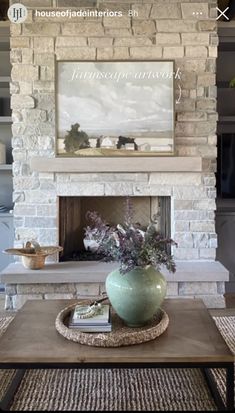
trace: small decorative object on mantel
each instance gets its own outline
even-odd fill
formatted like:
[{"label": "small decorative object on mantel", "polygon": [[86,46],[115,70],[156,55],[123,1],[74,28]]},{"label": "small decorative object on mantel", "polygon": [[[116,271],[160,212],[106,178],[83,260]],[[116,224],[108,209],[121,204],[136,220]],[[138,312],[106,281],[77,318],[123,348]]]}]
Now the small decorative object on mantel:
[{"label": "small decorative object on mantel", "polygon": [[142,228],[139,224],[133,224],[133,207],[130,199],[127,196],[125,217],[123,225],[119,224],[116,227],[106,226],[106,233],[98,240],[99,246],[98,252],[104,256],[104,261],[108,262],[112,261],[120,264],[119,268],[108,275],[106,279],[106,291],[109,299],[118,316],[130,327],[139,327],[144,325],[150,321],[158,311],[166,295],[167,285],[165,278],[160,272],[161,266],[165,266],[170,272],[175,272],[176,269],[174,259],[169,250],[170,245],[178,245],[171,239],[165,239],[162,235],[158,233],[154,225],[150,224],[147,229]]},{"label": "small decorative object on mantel", "polygon": [[17,248],[7,249],[2,252],[7,254],[21,256],[22,258],[22,262],[25,268],[33,270],[42,269],[44,266],[46,257],[62,251],[64,249],[59,246],[45,246],[43,247],[37,242],[33,240],[27,242],[24,248]]}]

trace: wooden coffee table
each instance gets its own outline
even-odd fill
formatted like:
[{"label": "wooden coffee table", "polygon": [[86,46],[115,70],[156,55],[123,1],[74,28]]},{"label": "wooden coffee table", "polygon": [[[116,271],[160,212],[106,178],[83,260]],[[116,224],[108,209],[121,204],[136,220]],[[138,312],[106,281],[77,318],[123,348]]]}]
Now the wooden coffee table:
[{"label": "wooden coffee table", "polygon": [[[234,410],[234,358],[219,332],[212,318],[201,300],[176,299],[178,300],[165,300],[164,307],[170,318],[170,323],[166,332],[155,340],[143,344],[126,347],[112,348],[99,348],[86,346],[71,342],[62,337],[55,329],[55,319],[60,310],[73,302],[66,300],[36,301],[28,301],[18,313],[6,332],[0,340],[0,369],[17,369],[17,373],[0,405],[0,411],[8,410],[11,402],[26,369],[86,368],[200,368],[204,373],[209,387],[217,405],[220,410]],[[224,404],[210,370],[212,368],[221,368],[226,369],[226,406]]]}]

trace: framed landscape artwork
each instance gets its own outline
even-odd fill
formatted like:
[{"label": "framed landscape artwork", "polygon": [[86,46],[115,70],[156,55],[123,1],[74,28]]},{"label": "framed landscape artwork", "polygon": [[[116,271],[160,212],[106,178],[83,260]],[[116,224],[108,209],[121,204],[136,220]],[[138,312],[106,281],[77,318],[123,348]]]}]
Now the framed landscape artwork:
[{"label": "framed landscape artwork", "polygon": [[173,61],[119,62],[81,62],[63,61],[57,63],[57,91],[56,102],[57,132],[57,156],[88,157],[93,156],[97,157],[114,156],[151,156],[173,154],[174,150],[174,86],[175,74]]}]

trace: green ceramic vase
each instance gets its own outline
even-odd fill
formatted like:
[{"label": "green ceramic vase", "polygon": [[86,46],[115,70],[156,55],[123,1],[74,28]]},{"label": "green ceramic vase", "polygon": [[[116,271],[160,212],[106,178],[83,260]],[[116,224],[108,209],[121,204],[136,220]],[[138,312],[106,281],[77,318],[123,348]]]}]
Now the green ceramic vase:
[{"label": "green ceramic vase", "polygon": [[163,275],[152,266],[148,266],[145,268],[137,268],[125,274],[121,274],[118,269],[109,274],[106,279],[106,291],[112,306],[121,319],[130,327],[139,327],[144,325],[151,320],[153,316],[159,309],[166,295],[167,284]]}]

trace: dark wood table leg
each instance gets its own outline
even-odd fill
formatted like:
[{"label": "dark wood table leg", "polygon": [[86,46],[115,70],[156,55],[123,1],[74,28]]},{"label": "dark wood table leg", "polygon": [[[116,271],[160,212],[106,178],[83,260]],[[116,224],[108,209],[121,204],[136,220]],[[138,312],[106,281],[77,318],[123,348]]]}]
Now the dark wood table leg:
[{"label": "dark wood table leg", "polygon": [[219,411],[225,411],[226,409],[226,407],[221,395],[218,389],[217,384],[212,373],[211,369],[207,368],[205,368],[201,370],[203,372],[208,386],[212,396],[217,406]]},{"label": "dark wood table leg", "polygon": [[234,405],[234,365],[235,364],[231,363],[230,364],[226,369],[226,398],[227,410],[229,411],[233,411],[235,406]]},{"label": "dark wood table leg", "polygon": [[202,369],[208,386],[215,402],[220,412],[221,411],[234,411],[234,368],[233,363],[229,363],[229,365],[219,367],[225,369],[226,373],[226,388],[225,403],[219,391],[218,386],[215,379],[211,369],[207,368]]},{"label": "dark wood table leg", "polygon": [[17,370],[12,380],[7,389],[6,393],[0,403],[0,411],[9,411],[9,409],[13,400],[15,394],[22,380],[26,370],[24,369],[21,369]]}]

